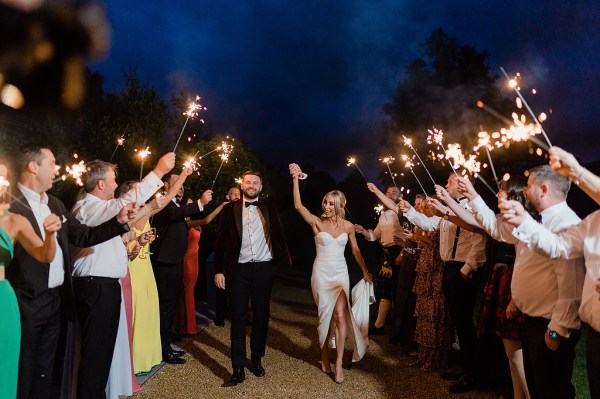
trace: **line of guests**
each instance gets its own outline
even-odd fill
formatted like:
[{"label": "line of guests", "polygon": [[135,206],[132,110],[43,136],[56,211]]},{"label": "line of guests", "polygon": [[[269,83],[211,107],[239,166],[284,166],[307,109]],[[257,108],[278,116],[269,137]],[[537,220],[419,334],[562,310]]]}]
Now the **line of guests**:
[{"label": "line of guests", "polygon": [[[184,352],[172,350],[167,332],[174,325],[175,306],[184,281],[194,280],[187,287],[187,308],[193,308],[193,295],[190,303],[189,287],[196,283],[193,274],[184,279],[182,262],[188,246],[188,230],[210,222],[221,211],[222,205],[202,220],[200,213],[213,196],[208,189],[199,200],[181,206],[175,197],[183,195],[183,183],[193,170],[185,168],[181,175],[169,174],[175,163],[175,153],[165,154],[142,181],[123,184],[116,199],[116,165],[97,160],[87,163],[87,172],[82,175],[84,189],[70,213],[60,200],[46,194],[59,174],[55,159],[49,147],[25,144],[21,149],[16,168],[19,172],[18,182],[11,193],[7,163],[0,161],[1,203],[6,215],[0,216],[0,265],[0,302],[11,317],[2,318],[1,334],[6,335],[6,354],[0,361],[0,397],[36,398],[53,397],[103,398],[130,395],[138,389],[135,374],[147,372],[160,362],[181,363]],[[186,311],[183,323],[190,326],[195,323],[195,313]],[[77,341],[81,342],[80,361],[76,363]],[[171,241],[175,233],[183,236],[181,240]],[[166,191],[154,196],[163,185]],[[155,232],[150,223],[157,227]]]},{"label": "line of guests", "polygon": [[[414,231],[402,230],[405,254],[409,240],[418,240],[420,257],[414,269],[416,304],[412,309],[405,298],[397,291],[393,307],[417,316],[416,328],[411,331],[410,322],[401,327],[418,343],[417,357],[413,365],[428,370],[440,368],[447,364],[446,355],[456,333],[460,350],[460,368],[442,373],[443,378],[457,380],[449,388],[451,392],[465,392],[478,386],[479,370],[486,361],[478,346],[478,335],[492,334],[502,339],[508,363],[515,398],[572,398],[576,394],[571,382],[575,347],[581,335],[581,319],[589,324],[587,364],[591,397],[598,398],[598,349],[591,344],[597,341],[600,312],[599,285],[594,234],[591,224],[581,221],[565,202],[571,179],[598,202],[600,189],[600,179],[580,166],[571,155],[556,147],[551,149],[551,166],[543,165],[530,170],[527,182],[517,176],[499,184],[498,202],[503,215],[496,215],[483,201],[468,178],[451,174],[446,187],[436,186],[437,197],[428,198],[422,205],[413,207],[401,198],[398,203],[372,185],[368,185],[386,207],[416,225]],[[478,271],[487,259],[492,267],[485,285],[482,306],[477,327],[472,320],[478,284]],[[381,323],[379,316],[371,333],[378,333]],[[486,235],[491,241],[486,252]],[[363,226],[356,226],[357,232],[364,232]],[[592,220],[597,212],[585,219]]]}]

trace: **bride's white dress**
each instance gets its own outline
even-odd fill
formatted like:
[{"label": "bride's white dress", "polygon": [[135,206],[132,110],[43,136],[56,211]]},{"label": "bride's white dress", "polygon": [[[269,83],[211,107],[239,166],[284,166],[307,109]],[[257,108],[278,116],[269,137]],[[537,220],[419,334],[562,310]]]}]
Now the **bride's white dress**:
[{"label": "bride's white dress", "polygon": [[348,233],[343,233],[336,238],[325,232],[319,232],[315,237],[317,255],[313,265],[311,284],[314,300],[318,307],[319,326],[318,324],[319,345],[322,349],[329,339],[335,343],[335,322],[333,315],[335,304],[340,293],[344,292],[348,302],[346,318],[347,322],[347,338],[354,343],[353,361],[358,361],[364,356],[368,343],[368,336],[363,336],[359,327],[350,309],[350,286],[348,270],[344,255],[344,251],[348,238]]}]

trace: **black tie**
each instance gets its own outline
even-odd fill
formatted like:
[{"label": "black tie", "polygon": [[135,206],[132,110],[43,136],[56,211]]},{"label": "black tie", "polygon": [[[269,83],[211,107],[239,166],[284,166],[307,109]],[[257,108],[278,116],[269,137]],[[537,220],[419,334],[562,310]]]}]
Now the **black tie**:
[{"label": "black tie", "polygon": [[245,201],[245,207],[256,206],[258,206],[258,201],[251,202]]}]

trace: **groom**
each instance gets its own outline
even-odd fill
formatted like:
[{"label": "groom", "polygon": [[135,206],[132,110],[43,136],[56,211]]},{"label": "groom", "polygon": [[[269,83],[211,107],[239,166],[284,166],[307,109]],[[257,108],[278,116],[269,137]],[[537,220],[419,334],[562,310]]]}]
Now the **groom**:
[{"label": "groom", "polygon": [[262,189],[262,175],[255,171],[244,172],[241,185],[242,201],[235,201],[224,206],[217,234],[215,249],[215,285],[220,289],[225,289],[226,282],[230,294],[231,318],[231,353],[233,372],[230,381],[233,385],[245,381],[246,349],[246,326],[248,302],[251,300],[253,315],[251,340],[250,344],[252,369],[253,374],[258,377],[265,376],[265,370],[260,360],[265,354],[270,308],[270,300],[273,278],[273,265],[281,260],[291,263],[281,224],[277,210],[271,198],[260,199],[259,195]]}]

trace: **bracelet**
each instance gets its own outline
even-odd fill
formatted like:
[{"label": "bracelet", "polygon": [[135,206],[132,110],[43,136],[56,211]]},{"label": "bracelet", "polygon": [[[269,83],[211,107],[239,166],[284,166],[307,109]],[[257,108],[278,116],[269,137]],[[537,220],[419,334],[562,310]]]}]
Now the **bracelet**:
[{"label": "bracelet", "polygon": [[582,167],[581,172],[577,175],[579,176],[574,177],[573,180],[574,184],[578,185],[581,183],[581,179],[584,173],[588,171],[587,170],[585,167]]}]

